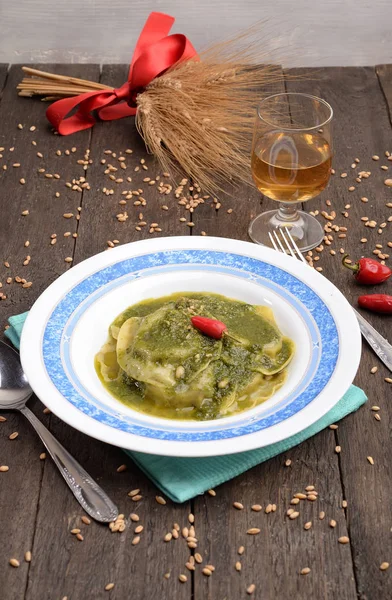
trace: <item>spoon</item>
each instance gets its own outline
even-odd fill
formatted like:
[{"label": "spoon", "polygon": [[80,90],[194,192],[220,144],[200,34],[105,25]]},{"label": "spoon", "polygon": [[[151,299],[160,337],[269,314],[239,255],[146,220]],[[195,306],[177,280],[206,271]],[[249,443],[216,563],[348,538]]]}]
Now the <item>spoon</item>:
[{"label": "spoon", "polygon": [[26,406],[26,402],[31,396],[33,392],[22,369],[18,353],[9,346],[0,340],[0,410],[18,410],[28,419],[38,434],[74,495],[85,511],[94,519],[101,522],[112,522],[118,517],[118,509],[102,489],[56,439],[49,431]]}]

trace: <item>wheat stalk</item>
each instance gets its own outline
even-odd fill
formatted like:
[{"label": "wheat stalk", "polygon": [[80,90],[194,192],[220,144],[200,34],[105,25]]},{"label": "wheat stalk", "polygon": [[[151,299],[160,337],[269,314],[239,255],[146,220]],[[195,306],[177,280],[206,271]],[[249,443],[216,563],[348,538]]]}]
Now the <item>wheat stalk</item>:
[{"label": "wheat stalk", "polygon": [[[136,122],[138,129],[148,148],[157,158],[165,171],[180,171],[210,193],[215,193],[224,189],[227,181],[234,183],[242,182],[251,183],[250,166],[251,141],[256,109],[264,94],[271,93],[271,85],[281,80],[281,71],[278,67],[260,63],[259,52],[254,43],[250,42],[245,47],[238,47],[240,38],[212,47],[200,55],[200,61],[192,60],[178,64],[149,84],[144,92],[138,95]],[[249,31],[240,37],[249,40]]]},{"label": "wheat stalk", "polygon": [[21,82],[17,85],[18,96],[31,97],[37,95],[49,97],[54,96],[64,97],[67,96],[73,96],[88,92],[103,90],[113,90],[113,86],[110,86],[95,82],[83,79],[51,73],[23,66],[22,70],[32,77],[23,78]]}]

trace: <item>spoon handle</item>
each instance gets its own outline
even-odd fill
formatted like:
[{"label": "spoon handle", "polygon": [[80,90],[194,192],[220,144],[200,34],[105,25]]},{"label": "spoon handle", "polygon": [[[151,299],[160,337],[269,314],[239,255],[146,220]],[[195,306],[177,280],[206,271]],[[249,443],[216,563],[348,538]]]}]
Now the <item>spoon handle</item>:
[{"label": "spoon handle", "polygon": [[115,520],[118,515],[118,509],[102,489],[79,464],[26,406],[20,409],[20,410],[30,422],[38,434],[74,495],[85,511],[94,519],[101,522],[110,522]]}]

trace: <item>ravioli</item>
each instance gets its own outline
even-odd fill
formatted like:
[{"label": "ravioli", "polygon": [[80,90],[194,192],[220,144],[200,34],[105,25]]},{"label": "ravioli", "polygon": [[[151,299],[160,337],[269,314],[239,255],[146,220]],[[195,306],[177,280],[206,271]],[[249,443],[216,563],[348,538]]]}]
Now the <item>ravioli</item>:
[{"label": "ravioli", "polygon": [[[287,372],[286,368],[294,353],[294,343],[279,331],[270,308],[251,305],[214,294],[188,292],[142,302],[126,309],[111,323],[108,340],[95,357],[95,367],[104,386],[117,399],[136,410],[159,417],[176,419],[207,420],[231,415],[253,407],[271,397],[284,383]],[[191,317],[197,315],[222,320],[227,325],[227,333],[219,340],[208,337],[192,326]]]}]

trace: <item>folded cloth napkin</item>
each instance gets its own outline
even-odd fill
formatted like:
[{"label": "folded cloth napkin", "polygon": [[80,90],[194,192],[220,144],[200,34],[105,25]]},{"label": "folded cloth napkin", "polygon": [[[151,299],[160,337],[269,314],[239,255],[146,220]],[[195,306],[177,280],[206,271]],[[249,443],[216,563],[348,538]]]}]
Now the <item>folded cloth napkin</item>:
[{"label": "folded cloth napkin", "polygon": [[[193,497],[219,485],[235,477],[256,465],[265,461],[295,446],[359,408],[367,399],[365,393],[359,388],[352,385],[340,401],[325,415],[311,426],[283,441],[255,450],[230,455],[206,458],[180,458],[159,456],[124,450],[146,475],[170,498],[175,502],[183,502]],[[9,318],[10,327],[6,330],[5,334],[17,348],[19,348],[20,336],[27,313],[23,313]]]}]

